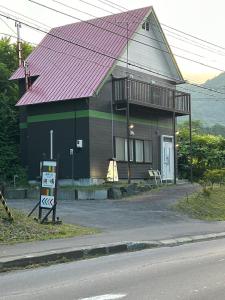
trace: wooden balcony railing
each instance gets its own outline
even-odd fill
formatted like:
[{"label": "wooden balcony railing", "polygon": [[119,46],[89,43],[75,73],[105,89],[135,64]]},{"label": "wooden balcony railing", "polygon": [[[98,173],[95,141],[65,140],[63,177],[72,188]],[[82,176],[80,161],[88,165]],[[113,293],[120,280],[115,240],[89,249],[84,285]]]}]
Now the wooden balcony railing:
[{"label": "wooden balcony railing", "polygon": [[179,91],[161,86],[128,78],[113,78],[113,99],[115,104],[119,104],[126,103],[128,99],[129,103],[131,103],[143,106],[146,106],[159,109],[171,111],[175,111],[177,114],[184,115],[190,114],[190,94]]}]

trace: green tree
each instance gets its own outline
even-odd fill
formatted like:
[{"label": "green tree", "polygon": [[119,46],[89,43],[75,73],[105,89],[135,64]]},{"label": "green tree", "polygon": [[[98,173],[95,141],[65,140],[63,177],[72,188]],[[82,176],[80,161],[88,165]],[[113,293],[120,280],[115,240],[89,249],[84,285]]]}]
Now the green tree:
[{"label": "green tree", "polygon": [[[19,126],[18,109],[15,105],[18,100],[19,96],[17,83],[12,81],[8,80],[11,75],[18,67],[17,48],[16,44],[11,43],[9,38],[5,38],[0,40],[0,180],[5,180],[7,181],[12,180],[13,175],[23,172],[21,170],[19,156]],[[27,57],[28,54],[32,51],[32,47],[28,44],[24,43],[22,47],[23,49],[23,58]]]},{"label": "green tree", "polygon": [[[204,173],[208,170],[216,169],[220,169],[225,167],[225,138],[221,136],[216,136],[211,134],[201,133],[197,130],[193,130],[192,141],[192,156],[193,176],[195,180],[202,178]],[[190,178],[190,165],[191,161],[190,150],[189,135],[189,131],[187,127],[180,128],[180,133],[178,137],[178,142],[179,146],[178,151],[178,167],[181,177],[186,178]]]}]

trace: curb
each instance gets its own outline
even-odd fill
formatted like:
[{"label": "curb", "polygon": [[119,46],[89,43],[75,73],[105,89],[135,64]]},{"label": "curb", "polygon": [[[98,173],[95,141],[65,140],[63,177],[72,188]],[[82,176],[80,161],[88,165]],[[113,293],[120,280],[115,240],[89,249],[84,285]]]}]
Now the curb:
[{"label": "curb", "polygon": [[80,249],[60,250],[46,252],[40,255],[26,255],[13,259],[7,260],[7,258],[0,262],[0,272],[4,272],[23,268],[40,266],[79,260],[91,258],[99,256],[112,255],[112,254],[128,252],[140,251],[145,249],[149,249],[165,247],[171,247],[183,245],[189,243],[193,243],[212,240],[225,238],[225,231],[220,233],[205,234],[203,235],[189,236],[172,239],[168,239],[156,241],[127,242],[110,244],[106,245],[101,245],[97,247],[88,247],[84,249]]}]

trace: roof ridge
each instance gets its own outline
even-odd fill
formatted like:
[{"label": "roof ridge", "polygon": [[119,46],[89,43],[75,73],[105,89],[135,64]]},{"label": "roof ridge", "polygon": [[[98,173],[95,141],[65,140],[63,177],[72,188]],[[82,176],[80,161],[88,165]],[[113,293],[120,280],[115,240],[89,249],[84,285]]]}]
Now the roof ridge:
[{"label": "roof ridge", "polygon": [[[65,27],[70,26],[74,24],[79,24],[93,22],[91,21],[104,20],[106,18],[120,16],[124,14],[127,14],[132,13],[136,11],[139,11],[153,8],[152,4],[151,6],[147,6],[140,8],[138,8],[122,12],[114,14],[110,14],[105,16],[93,18],[85,20],[74,22],[69,23],[64,25],[53,27],[52,27],[50,31],[56,29]],[[115,25],[117,25],[116,22]],[[140,21],[141,23],[141,20]]]}]

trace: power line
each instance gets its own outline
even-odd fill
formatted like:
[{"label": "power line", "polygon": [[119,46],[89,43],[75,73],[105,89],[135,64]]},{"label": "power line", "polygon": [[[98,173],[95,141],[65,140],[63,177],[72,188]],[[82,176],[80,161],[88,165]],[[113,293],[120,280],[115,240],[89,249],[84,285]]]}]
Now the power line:
[{"label": "power line", "polygon": [[167,36],[169,36],[175,39],[183,42],[205,50],[209,52],[210,52],[223,56],[225,56],[225,52],[222,52],[215,49],[210,48],[197,42],[185,37],[186,36],[182,36],[171,31],[166,29],[163,30],[170,33],[167,33]]},{"label": "power line", "polygon": [[114,5],[118,7],[120,7],[116,9],[122,12],[123,12],[124,9],[127,10],[126,8],[113,2],[108,0],[103,0],[106,2],[111,4],[107,4],[110,6]]},{"label": "power line", "polygon": [[[98,18],[98,17],[94,15],[84,11],[71,6],[61,2],[57,0],[50,0],[53,2],[61,5],[72,10],[74,10],[92,17],[94,18]],[[201,55],[185,49],[170,44],[170,46],[174,48],[193,55],[203,58],[207,58]],[[166,43],[165,42],[154,38],[146,35],[139,32],[135,31],[136,34],[142,36],[160,43],[164,45],[166,45]],[[114,22],[110,22],[109,20],[106,20],[106,22],[113,25],[124,29],[124,27],[120,25],[119,24]],[[159,49],[160,51],[163,49]],[[147,44],[148,46],[150,45],[148,44]],[[101,0],[97,0],[99,1]],[[152,22],[151,24],[153,24]],[[135,39],[134,41],[136,41]]]},{"label": "power line", "polygon": [[[63,51],[59,51],[49,47],[41,45],[42,44],[37,45],[39,44],[32,43],[26,40],[22,39],[20,39],[24,42],[26,42],[32,44],[32,45],[41,47],[47,49],[56,53],[63,54],[75,59],[77,59],[83,61],[87,61],[91,63],[93,63],[100,66],[107,67],[108,67],[107,65],[103,65],[91,60],[82,59],[82,58],[75,56],[71,54],[69,54]],[[185,90],[190,93],[195,92],[195,93],[199,93],[205,95],[207,95],[213,97],[214,95],[207,94],[200,91],[196,91],[192,90],[182,87],[182,90]],[[1,34],[15,38],[18,38],[15,36],[4,33],[0,33]],[[51,60],[52,62],[55,66],[57,68],[64,72],[64,70],[62,70]],[[66,74],[67,76],[69,75],[67,74]],[[2,79],[1,82],[3,82]],[[212,91],[214,91],[213,89]]]},{"label": "power line", "polygon": [[5,20],[1,18],[0,19],[9,29],[11,31],[15,34],[17,33],[6,23],[8,22],[5,22]]},{"label": "power line", "polygon": [[91,6],[95,8],[101,9],[101,10],[111,14],[114,14],[112,12],[99,7],[100,6],[97,6],[88,2],[83,0],[79,0],[79,1]]},{"label": "power line", "polygon": [[[111,30],[106,29],[99,26],[88,21],[85,21],[79,18],[64,12],[60,11],[56,9],[45,5],[41,3],[37,2],[33,0],[27,0],[33,3],[48,9],[53,11],[64,15],[75,19],[79,20],[88,24],[104,31],[107,31],[121,37],[126,38],[127,38],[126,36],[119,34]],[[174,54],[174,56],[175,56],[188,61],[213,69],[214,69],[221,72],[225,72],[223,69],[211,66],[207,64],[200,62],[194,60],[180,55]],[[133,41],[145,46],[155,49],[160,51],[171,55],[172,53],[168,51],[161,49],[145,43],[129,38],[130,41]]]},{"label": "power line", "polygon": [[47,25],[34,19],[22,14],[18,12],[8,8],[2,5],[0,5],[1,8],[2,6],[2,8],[14,13],[23,17],[34,22],[36,22],[32,24],[35,24],[36,23],[36,25],[39,24],[49,29],[50,29],[50,26]]},{"label": "power line", "polygon": [[[166,27],[183,34],[198,40],[205,43],[209,44],[215,47],[219,48],[223,50],[225,50],[225,47],[218,45],[214,43],[208,41],[204,39],[197,37],[193,35],[180,30],[168,25],[161,23],[160,23],[161,25]],[[118,8],[119,11],[124,12],[124,10],[127,11],[129,11],[126,7],[119,5],[113,2],[114,1],[104,0],[107,2],[115,5],[123,9],[120,9]],[[110,4],[107,5],[110,6]]]},{"label": "power line", "polygon": [[[152,71],[154,70],[158,72],[160,72],[160,70],[157,70],[150,67],[150,66],[147,66],[147,67],[151,68]],[[56,1],[56,0],[51,0],[60,3],[62,2]],[[36,20],[29,18],[35,22],[36,22]],[[83,42],[83,41],[78,39],[79,41]],[[16,13],[15,11],[12,11]],[[88,44],[91,44],[91,43],[88,43]],[[68,7],[70,7],[69,5]],[[142,66],[141,64],[140,66]],[[45,24],[45,25],[47,25]],[[25,16],[26,17],[26,16]],[[31,23],[32,24],[32,23]],[[43,23],[42,23],[43,24]],[[102,49],[101,49],[102,50]],[[145,66],[146,67],[146,66]]]},{"label": "power line", "polygon": [[[97,1],[106,5],[111,6],[106,2],[110,2],[106,0],[97,0]],[[111,5],[112,8],[119,10],[116,6],[116,3],[115,6],[113,6]],[[123,11],[121,10],[120,10],[121,12]]]},{"label": "power line", "polygon": [[[189,40],[193,46],[199,47],[210,52],[215,53],[222,56],[225,56],[225,53],[222,53],[215,50],[211,48],[197,44],[197,42],[185,37],[185,39],[182,39],[183,42],[188,43],[187,40]],[[106,0],[102,1],[103,0],[98,0],[96,1],[102,2],[109,6],[113,8],[115,8],[121,12],[128,11],[128,9],[123,6],[117,4],[111,1]],[[176,48],[183,51],[200,57],[205,58],[207,57],[201,56],[197,54],[175,46],[170,44],[171,47]],[[171,30],[165,29],[163,30],[170,32],[174,35],[181,37],[180,35],[170,31]],[[161,23],[161,25],[170,28],[174,30],[176,30],[176,29],[172,27]],[[199,39],[201,42],[202,40],[192,35],[188,35],[191,36],[192,38]],[[221,48],[222,47],[209,42],[212,45],[217,46]],[[176,39],[181,40],[175,36],[171,36]],[[154,26],[157,26],[153,23],[149,22],[150,23]],[[184,34],[186,34],[183,32],[178,30],[176,31],[181,32]],[[119,7],[121,8],[116,8],[115,6]],[[203,41],[206,43],[207,43],[207,41]],[[108,4],[107,4],[105,2],[108,2]],[[178,56],[175,54],[174,54],[174,55]],[[113,7],[112,5],[113,3]],[[124,9],[121,9],[122,8]]]},{"label": "power line", "polygon": [[203,42],[211,45],[215,47],[219,48],[223,50],[225,50],[225,47],[223,47],[214,43],[207,41],[203,39],[197,37],[193,35],[187,33],[183,31],[176,29],[175,28],[162,23],[160,23],[164,26],[178,32],[193,38],[199,40]]},{"label": "power line", "polygon": [[[74,59],[77,59],[83,61],[87,61],[101,66],[108,67],[107,65],[103,65],[95,62],[95,61],[83,59],[68,53],[62,51],[58,51],[52,48],[45,46],[44,46],[40,44],[39,45],[23,39],[20,39],[24,42],[30,43],[32,45],[44,48],[45,49],[47,49],[56,53],[63,54],[68,56]],[[9,34],[4,33],[0,33],[0,34],[14,38],[18,38],[17,37]],[[69,75],[65,73],[63,69],[62,71],[51,59],[51,61],[55,66],[58,69],[62,72],[64,72],[67,76]],[[192,92],[192,90],[186,88],[182,88],[182,90],[186,90],[188,92]],[[202,91],[198,91],[196,92],[205,95],[210,95],[202,92]],[[9,83],[9,81],[7,80],[0,80],[0,82],[4,82]]]},{"label": "power line", "polygon": [[[99,54],[105,57],[107,57],[111,59],[125,63],[127,63],[121,59],[114,57],[104,53],[99,52],[95,50],[71,41],[56,35],[52,34],[51,32],[47,32],[42,29],[38,28],[24,22],[20,22],[20,23],[33,29],[39,31],[48,35],[54,38],[61,40],[61,41],[69,43],[85,49],[94,53]],[[173,77],[162,74],[143,67],[138,66],[129,62],[128,64],[129,66],[133,66],[142,70],[148,71],[148,72],[162,76],[173,80],[178,80],[174,78]],[[199,86],[199,85],[192,83],[189,82],[188,84],[196,87],[211,91],[213,91],[213,92],[225,95],[225,93],[220,92],[222,91],[215,90],[211,88]],[[5,14],[0,13],[0,16],[2,16],[8,19],[14,20],[15,21],[19,21],[9,16],[3,15]]]},{"label": "power line", "polygon": [[[50,0],[53,2],[61,5],[72,10],[74,10],[82,13],[95,18],[99,18],[98,17],[94,15],[84,11],[71,6],[61,2],[57,0]],[[176,46],[170,44],[170,47],[172,47],[175,49],[181,50],[181,51],[206,59],[208,58],[204,56],[193,52]],[[136,33],[138,35],[143,36],[150,39],[158,42],[164,44],[162,45],[166,45],[166,43],[157,39],[151,37],[144,34],[140,33],[136,31],[133,33]],[[106,21],[107,23],[118,26],[119,27],[124,29],[124,27],[120,25],[119,24],[114,22],[114,23],[107,20]],[[97,0],[99,1],[103,3],[105,2],[101,0]],[[215,53],[218,53],[214,51],[212,51]],[[154,25],[156,24],[150,23]],[[160,51],[163,49],[159,49]],[[225,56],[225,52],[223,55]],[[148,44],[147,44],[148,46],[150,45]],[[204,48],[206,47],[201,47]],[[220,71],[222,70],[217,70]],[[90,5],[92,5],[91,3]],[[134,41],[136,41],[135,39]],[[209,49],[208,51],[210,51]],[[168,51],[167,53],[169,53]],[[195,60],[194,62],[196,62]]]}]

